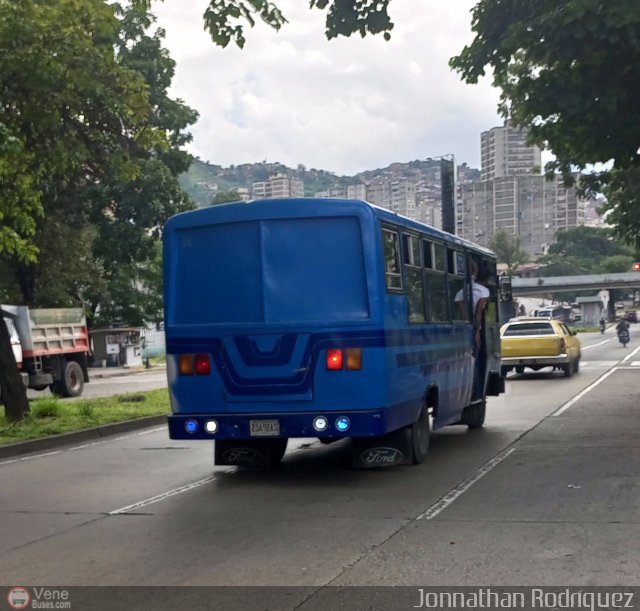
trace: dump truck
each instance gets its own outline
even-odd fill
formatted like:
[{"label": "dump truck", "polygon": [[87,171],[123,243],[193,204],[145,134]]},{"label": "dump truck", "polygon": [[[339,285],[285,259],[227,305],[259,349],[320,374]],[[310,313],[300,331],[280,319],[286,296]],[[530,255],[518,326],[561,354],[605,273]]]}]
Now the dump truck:
[{"label": "dump truck", "polygon": [[85,384],[89,380],[87,363],[90,350],[89,337],[84,311],[79,308],[30,309],[26,306],[0,305],[10,338],[14,356],[24,382],[29,389],[38,390],[50,389],[52,393],[64,397],[75,397],[81,395]]}]

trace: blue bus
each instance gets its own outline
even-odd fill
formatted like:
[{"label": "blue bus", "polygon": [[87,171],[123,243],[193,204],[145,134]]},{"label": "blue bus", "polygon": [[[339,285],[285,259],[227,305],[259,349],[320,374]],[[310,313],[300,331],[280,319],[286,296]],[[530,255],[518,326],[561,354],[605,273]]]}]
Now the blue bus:
[{"label": "blue bus", "polygon": [[[351,437],[355,466],[365,467],[422,463],[428,451],[430,430],[450,425],[483,426],[487,396],[505,392],[501,375],[495,256],[492,252],[462,239],[360,200],[302,198],[230,203],[182,213],[168,220],[164,233],[164,283],[167,371],[172,412],[168,420],[171,439],[215,440],[215,464],[255,466],[269,466],[281,461],[289,438],[318,438],[325,443]],[[478,346],[473,326],[471,268],[484,266],[492,272],[489,301]]]}]

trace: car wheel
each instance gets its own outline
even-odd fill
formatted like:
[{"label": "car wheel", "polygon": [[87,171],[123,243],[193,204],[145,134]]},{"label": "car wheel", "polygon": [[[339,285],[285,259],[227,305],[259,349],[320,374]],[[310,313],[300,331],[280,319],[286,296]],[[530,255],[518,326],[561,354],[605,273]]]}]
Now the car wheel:
[{"label": "car wheel", "polygon": [[564,377],[570,377],[573,375],[574,367],[573,362],[569,362],[568,364],[562,366],[562,368],[564,372]]}]

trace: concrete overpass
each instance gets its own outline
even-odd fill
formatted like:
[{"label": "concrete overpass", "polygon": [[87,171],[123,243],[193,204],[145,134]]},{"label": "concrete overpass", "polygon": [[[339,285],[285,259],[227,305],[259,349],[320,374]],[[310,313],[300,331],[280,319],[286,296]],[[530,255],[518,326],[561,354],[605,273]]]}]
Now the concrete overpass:
[{"label": "concrete overpass", "polygon": [[624,273],[598,274],[567,276],[530,278],[512,278],[512,295],[517,296],[537,296],[552,293],[589,290],[597,290],[623,288],[634,290],[640,289],[640,272],[626,272]]}]

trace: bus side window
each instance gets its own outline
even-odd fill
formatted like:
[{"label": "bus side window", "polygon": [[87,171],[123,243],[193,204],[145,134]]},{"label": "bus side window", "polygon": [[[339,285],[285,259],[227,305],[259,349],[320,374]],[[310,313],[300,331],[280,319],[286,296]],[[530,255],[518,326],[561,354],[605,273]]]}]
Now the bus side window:
[{"label": "bus side window", "polygon": [[424,281],[422,271],[422,262],[420,244],[418,236],[410,235],[404,235],[404,267],[407,290],[408,319],[410,323],[422,323],[426,322],[426,318],[424,296]]},{"label": "bus side window", "polygon": [[394,291],[402,291],[402,279],[400,266],[399,245],[398,233],[387,229],[382,230],[383,239],[385,274],[386,285],[387,289]]},{"label": "bus side window", "polygon": [[469,319],[465,284],[466,286],[466,268],[463,252],[451,249],[447,249],[447,266],[448,276],[447,276],[449,295],[451,302],[450,306],[453,320],[467,320]]},{"label": "bus side window", "polygon": [[428,318],[429,322],[449,322],[445,263],[446,263],[445,249],[444,245],[428,241],[423,239],[425,287],[427,297],[428,311]]}]

